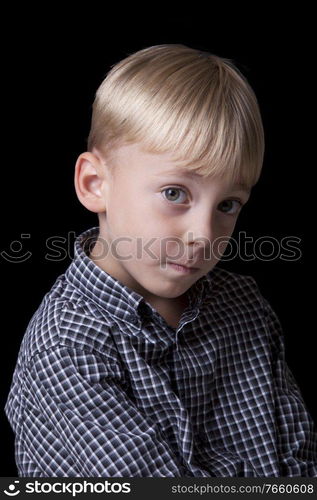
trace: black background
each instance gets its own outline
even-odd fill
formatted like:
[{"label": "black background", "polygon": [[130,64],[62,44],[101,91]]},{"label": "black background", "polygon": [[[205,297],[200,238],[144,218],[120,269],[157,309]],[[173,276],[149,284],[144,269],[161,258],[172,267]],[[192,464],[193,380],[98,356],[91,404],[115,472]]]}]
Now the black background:
[{"label": "black background", "polygon": [[[312,182],[315,160],[310,148],[314,145],[310,117],[312,112],[311,67],[314,63],[311,46],[309,19],[312,13],[289,10],[279,16],[274,12],[264,12],[258,5],[256,12],[227,9],[220,12],[196,5],[194,9],[177,14],[166,13],[163,8],[136,10],[100,11],[98,7],[70,12],[48,10],[18,10],[7,15],[3,22],[9,29],[2,41],[3,124],[1,177],[2,231],[0,263],[2,280],[2,315],[1,408],[6,400],[21,340],[30,318],[59,274],[63,273],[72,258],[74,237],[98,222],[97,216],[87,211],[77,199],[73,183],[75,160],[86,148],[91,116],[91,108],[95,92],[111,66],[131,53],[151,45],[166,43],[180,43],[232,59],[247,78],[258,97],[265,130],[266,146],[263,174],[238,222],[236,230],[246,231],[248,236],[270,235],[279,240],[290,235],[300,239],[301,258],[295,262],[282,260],[243,262],[237,259],[224,265],[229,269],[254,276],[262,292],[278,314],[285,334],[286,354],[288,362],[301,390],[309,410],[316,422],[315,393],[316,378],[314,308],[310,295],[314,296],[312,260],[308,259],[308,243],[312,247],[313,204],[309,204],[308,187]],[[13,434],[1,409],[1,448],[4,462],[1,476],[15,476]],[[68,256],[56,262],[45,259],[45,240],[53,236],[64,237],[68,242]],[[13,243],[16,257],[30,251],[32,256],[23,262],[8,262],[4,256],[14,241],[19,241],[24,245],[19,254],[17,243]],[[30,234],[30,239],[22,238],[22,234]]]}]

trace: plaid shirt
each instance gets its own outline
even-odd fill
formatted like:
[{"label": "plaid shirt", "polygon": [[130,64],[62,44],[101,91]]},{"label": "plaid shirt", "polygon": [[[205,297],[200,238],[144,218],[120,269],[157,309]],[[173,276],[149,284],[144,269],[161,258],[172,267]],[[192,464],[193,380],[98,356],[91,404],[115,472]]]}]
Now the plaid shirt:
[{"label": "plaid shirt", "polygon": [[22,342],[5,411],[16,436],[15,449],[19,476],[132,477],[187,476],[204,477],[317,476],[316,436],[312,420],[306,409],[299,389],[285,361],[283,337],[279,321],[266,299],[262,296],[254,279],[216,267],[193,285],[189,291],[190,304],[183,314],[177,329],[170,327],[154,308],[139,295],[102,270],[89,257],[89,246],[98,235],[98,227],[93,227],[76,238],[74,258],[64,274],[59,276],[31,319]]}]

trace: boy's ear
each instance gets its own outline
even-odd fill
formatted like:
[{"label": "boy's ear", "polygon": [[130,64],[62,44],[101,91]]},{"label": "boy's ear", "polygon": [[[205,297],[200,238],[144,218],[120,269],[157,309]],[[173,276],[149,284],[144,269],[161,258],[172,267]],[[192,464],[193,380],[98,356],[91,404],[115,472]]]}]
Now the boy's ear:
[{"label": "boy's ear", "polygon": [[106,177],[106,167],[99,156],[90,152],[84,152],[77,159],[75,167],[74,181],[76,193],[79,200],[88,210],[97,213],[106,212],[106,193],[108,185],[108,180]]}]

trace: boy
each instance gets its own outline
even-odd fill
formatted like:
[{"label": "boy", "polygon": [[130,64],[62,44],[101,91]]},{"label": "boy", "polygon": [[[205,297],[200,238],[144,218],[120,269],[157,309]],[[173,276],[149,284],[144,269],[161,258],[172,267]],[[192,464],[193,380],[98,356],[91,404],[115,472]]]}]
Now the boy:
[{"label": "boy", "polygon": [[22,343],[5,411],[16,435],[16,460],[19,476],[102,476],[106,477],[187,476],[206,477],[317,476],[316,433],[298,387],[285,361],[283,336],[278,319],[252,277],[226,271],[216,265],[224,252],[240,211],[260,175],[264,151],[264,134],[256,97],[246,80],[231,61],[181,45],[152,46],[130,55],[113,67],[97,91],[88,141],[88,151],[78,157],[75,169],[75,189],[80,202],[89,210],[98,214],[99,225],[84,232],[76,239],[74,259],[64,274],[58,278],[31,319]]}]

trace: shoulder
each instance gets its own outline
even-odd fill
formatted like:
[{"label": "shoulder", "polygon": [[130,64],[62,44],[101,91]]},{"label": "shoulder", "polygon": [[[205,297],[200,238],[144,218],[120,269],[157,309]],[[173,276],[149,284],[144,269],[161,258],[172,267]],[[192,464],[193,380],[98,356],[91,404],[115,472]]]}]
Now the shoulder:
[{"label": "shoulder", "polygon": [[251,276],[229,271],[217,266],[206,276],[209,283],[209,290],[204,303],[205,311],[209,313],[219,328],[228,336],[230,331],[239,332],[239,338],[242,336],[249,339],[252,344],[261,338],[261,342],[272,344],[272,341],[279,349],[283,340],[283,332],[280,321],[270,303],[263,295],[256,280]]},{"label": "shoulder", "polygon": [[217,266],[205,276],[208,283],[208,298],[214,300],[225,301],[230,304],[234,304],[235,303],[241,306],[245,304],[261,309],[264,307],[265,300],[255,279],[249,275],[245,275],[235,272],[229,271],[223,268]]},{"label": "shoulder", "polygon": [[277,317],[269,302],[263,295],[255,278],[251,276],[229,271],[223,268],[216,266],[206,277],[208,281],[208,292],[205,298],[204,304],[209,313],[210,313],[222,323],[240,325],[247,329],[254,330],[267,330],[268,321],[274,316],[278,323]]},{"label": "shoulder", "polygon": [[42,352],[52,351],[63,347],[90,353],[114,355],[114,349],[110,341],[110,320],[104,311],[100,311],[95,304],[83,298],[65,279],[64,273],[56,279],[52,287],[45,295],[28,323],[22,342],[20,352],[20,362],[23,357],[23,364],[27,364],[32,358]]}]

